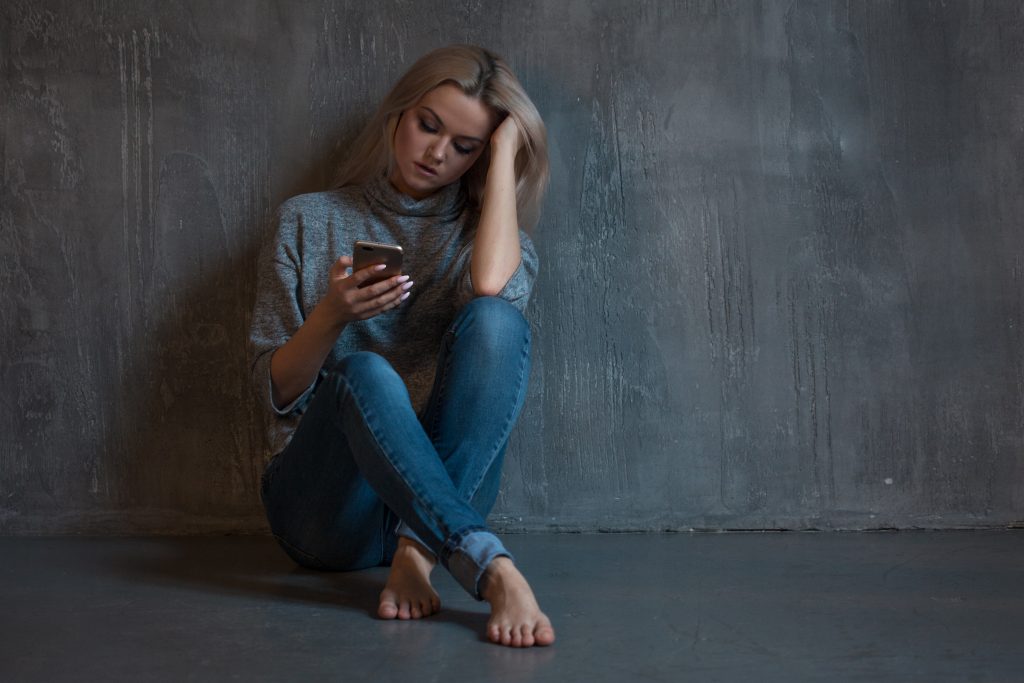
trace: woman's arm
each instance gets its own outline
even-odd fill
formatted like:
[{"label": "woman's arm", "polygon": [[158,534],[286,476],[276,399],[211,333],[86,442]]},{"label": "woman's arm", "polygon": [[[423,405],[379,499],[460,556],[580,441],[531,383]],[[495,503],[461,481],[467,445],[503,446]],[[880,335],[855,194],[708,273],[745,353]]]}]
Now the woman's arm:
[{"label": "woman's arm", "polygon": [[493,296],[499,293],[519,266],[521,255],[516,204],[514,162],[519,146],[518,132],[511,117],[507,117],[491,136],[491,156],[482,201],[481,216],[474,241],[471,265],[471,278],[476,296]]},{"label": "woman's arm", "polygon": [[371,276],[384,268],[384,264],[365,267],[349,275],[345,272],[353,265],[352,256],[342,256],[332,264],[328,277],[328,288],[324,296],[290,339],[272,354],[270,366],[272,397],[275,406],[286,406],[314,382],[320,369],[348,322],[364,320],[396,307],[409,296],[408,291],[414,284],[407,275],[400,275],[360,288]]},{"label": "woman's arm", "polygon": [[325,304],[322,300],[313,310],[307,319],[290,339],[272,354],[270,366],[273,405],[283,408],[301,394],[315,379],[328,354],[344,329],[345,323],[338,320],[324,309]]}]

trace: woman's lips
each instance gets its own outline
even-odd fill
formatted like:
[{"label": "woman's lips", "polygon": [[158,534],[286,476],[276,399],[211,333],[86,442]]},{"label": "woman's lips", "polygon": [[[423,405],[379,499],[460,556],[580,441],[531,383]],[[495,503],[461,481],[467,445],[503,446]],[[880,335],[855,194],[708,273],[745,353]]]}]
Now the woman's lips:
[{"label": "woman's lips", "polygon": [[436,172],[429,168],[417,162],[413,162],[425,175],[436,176]]}]

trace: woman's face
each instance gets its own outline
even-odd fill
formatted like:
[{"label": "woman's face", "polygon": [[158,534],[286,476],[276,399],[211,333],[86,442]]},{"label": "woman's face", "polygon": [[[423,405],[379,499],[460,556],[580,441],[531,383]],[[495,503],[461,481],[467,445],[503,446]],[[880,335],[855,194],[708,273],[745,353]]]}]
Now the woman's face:
[{"label": "woman's face", "polygon": [[416,199],[423,199],[442,187],[458,180],[477,160],[488,144],[490,136],[498,122],[497,114],[479,100],[465,95],[456,85],[445,83],[424,94],[416,105],[403,111],[394,135],[395,165],[390,180],[397,189]]}]

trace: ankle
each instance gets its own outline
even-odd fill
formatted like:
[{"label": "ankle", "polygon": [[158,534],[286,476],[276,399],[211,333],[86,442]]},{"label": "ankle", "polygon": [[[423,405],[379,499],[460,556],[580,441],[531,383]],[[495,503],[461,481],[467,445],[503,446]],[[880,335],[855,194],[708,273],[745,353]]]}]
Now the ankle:
[{"label": "ankle", "polygon": [[481,586],[480,595],[489,602],[511,580],[519,574],[518,570],[512,560],[506,556],[498,556],[489,563],[480,580]]},{"label": "ankle", "polygon": [[396,550],[395,557],[409,559],[418,563],[427,565],[431,568],[437,564],[437,558],[430,550],[421,544],[409,538],[403,536],[398,539],[398,546]]}]

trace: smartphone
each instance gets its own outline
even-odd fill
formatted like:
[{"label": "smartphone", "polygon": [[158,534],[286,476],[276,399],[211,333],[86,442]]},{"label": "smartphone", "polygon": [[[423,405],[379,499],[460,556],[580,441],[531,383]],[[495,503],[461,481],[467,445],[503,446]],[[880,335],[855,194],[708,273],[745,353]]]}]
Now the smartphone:
[{"label": "smartphone", "polygon": [[402,273],[403,251],[401,246],[371,242],[362,240],[356,240],[353,249],[353,264],[352,269],[353,273],[366,267],[383,263],[387,266],[384,270],[377,272],[358,287],[362,288]]}]

